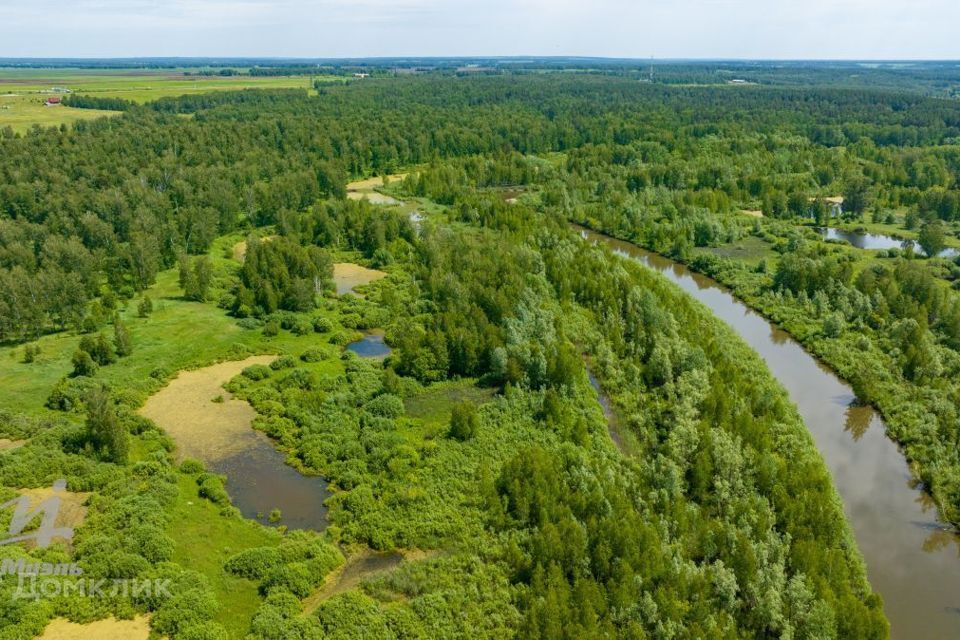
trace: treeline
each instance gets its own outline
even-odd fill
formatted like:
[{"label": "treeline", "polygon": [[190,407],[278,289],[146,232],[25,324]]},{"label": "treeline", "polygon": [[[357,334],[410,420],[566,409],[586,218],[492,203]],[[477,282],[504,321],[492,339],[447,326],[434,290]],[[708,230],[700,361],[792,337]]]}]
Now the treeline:
[{"label": "treeline", "polygon": [[103,97],[92,95],[72,94],[67,96],[63,100],[63,105],[70,107],[84,109],[91,109],[121,111],[127,111],[137,106],[136,102],[114,97]]},{"label": "treeline", "polygon": [[[39,258],[46,235],[78,238],[89,253],[102,256],[96,267],[116,293],[127,297],[149,285],[158,269],[170,267],[180,252],[202,253],[215,236],[245,226],[270,224],[329,195],[342,196],[346,176],[389,172],[442,157],[497,156],[568,151],[568,169],[596,180],[605,190],[635,192],[657,188],[684,192],[689,205],[726,210],[751,202],[798,213],[806,196],[848,194],[863,185],[867,196],[884,205],[916,207],[921,216],[956,218],[958,155],[942,145],[960,136],[960,109],[953,103],[908,95],[814,89],[804,91],[646,86],[617,77],[578,77],[416,78],[323,88],[317,99],[301,91],[247,91],[163,99],[143,108],[84,96],[70,96],[79,105],[126,109],[122,120],[79,122],[66,131],[48,130],[0,141],[0,215],[7,223],[0,270],[23,269],[27,289],[42,290]],[[489,187],[540,179],[546,169],[494,161],[492,175],[474,159],[459,168]],[[24,321],[6,309],[7,334],[17,337],[60,326],[47,310]],[[440,200],[449,201],[454,195],[429,188]],[[194,119],[172,118],[176,113],[194,113]],[[561,186],[548,187],[562,196]]]}]

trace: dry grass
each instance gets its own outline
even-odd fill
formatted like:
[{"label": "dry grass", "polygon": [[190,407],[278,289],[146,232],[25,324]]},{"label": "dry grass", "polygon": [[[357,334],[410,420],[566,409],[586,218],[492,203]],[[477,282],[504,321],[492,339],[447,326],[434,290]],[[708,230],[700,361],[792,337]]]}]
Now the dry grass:
[{"label": "dry grass", "polygon": [[745,209],[740,211],[742,214],[758,218],[763,218],[764,216],[763,212],[759,210],[747,210]]},{"label": "dry grass", "polygon": [[347,293],[352,293],[356,287],[362,286],[388,276],[385,272],[364,267],[353,263],[336,263],[334,266],[334,278],[337,294],[340,295]]},{"label": "dry grass", "polygon": [[[368,200],[370,203],[380,205],[397,205],[402,203],[396,199],[376,191],[384,186],[384,182],[383,178],[378,176],[364,180],[352,182],[347,185],[347,198],[354,200]],[[387,177],[392,182],[401,181],[409,174],[395,174]]]},{"label": "dry grass", "polygon": [[[256,414],[248,403],[234,398],[223,389],[223,385],[248,367],[257,364],[265,365],[274,360],[275,356],[254,356],[241,361],[224,362],[198,370],[181,372],[169,385],[151,397],[140,410],[140,414],[150,419],[173,438],[177,445],[178,459],[193,458],[210,463],[247,450],[256,435],[251,426]],[[224,402],[213,402],[219,396],[223,396]]]},{"label": "dry grass", "polygon": [[77,624],[62,618],[56,618],[48,624],[39,640],[147,640],[150,634],[149,616],[138,616],[131,620],[119,620],[112,618],[101,620],[86,624]]},{"label": "dry grass", "polygon": [[[245,240],[237,243],[233,246],[232,253],[233,259],[238,262],[244,262],[248,246],[248,242]],[[259,238],[260,242],[269,242],[278,236],[266,236]]]},{"label": "dry grass", "polygon": [[12,450],[16,449],[24,445],[27,442],[20,440],[16,441],[4,438],[0,438],[0,452]]},{"label": "dry grass", "polygon": [[[55,527],[70,527],[75,528],[81,525],[85,518],[87,511],[85,504],[91,493],[62,491],[57,494],[62,498]],[[30,507],[32,509],[54,494],[52,487],[42,487],[30,489],[21,489],[17,491],[29,499]]]},{"label": "dry grass", "polygon": [[[348,191],[370,191],[384,186],[384,181],[382,176],[377,176],[364,180],[348,183],[347,188]],[[395,174],[387,176],[391,182],[401,181],[406,178],[408,174]]]}]

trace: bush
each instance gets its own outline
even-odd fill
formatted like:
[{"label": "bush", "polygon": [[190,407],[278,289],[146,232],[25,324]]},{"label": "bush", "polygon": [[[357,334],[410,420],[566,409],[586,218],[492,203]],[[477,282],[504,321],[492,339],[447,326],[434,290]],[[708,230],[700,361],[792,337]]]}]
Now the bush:
[{"label": "bush", "polygon": [[314,318],[313,323],[313,328],[316,333],[329,333],[333,328],[333,323],[328,317],[319,316]]},{"label": "bush", "polygon": [[182,461],[179,467],[180,472],[186,474],[191,475],[203,472],[205,468],[202,462],[194,459],[187,458]]},{"label": "bush", "polygon": [[203,473],[197,479],[197,483],[199,487],[199,495],[220,506],[228,506],[231,504],[229,496],[225,489],[223,479],[215,474]]},{"label": "bush", "polygon": [[138,316],[142,318],[148,317],[153,311],[154,307],[151,299],[148,295],[144,295],[144,296],[139,303],[137,308]]},{"label": "bush", "polygon": [[247,330],[254,330],[263,326],[265,324],[260,320],[255,318],[249,317],[245,317],[237,321],[237,325],[242,329]]},{"label": "bush", "polygon": [[479,427],[479,419],[476,405],[468,401],[464,401],[455,406],[452,413],[450,427],[449,435],[453,438],[460,441],[465,441],[474,437]]},{"label": "bush", "polygon": [[379,396],[367,403],[364,408],[373,415],[388,418],[396,418],[402,416],[405,412],[405,408],[402,399],[394,395],[388,393]]},{"label": "bush", "polygon": [[290,330],[293,334],[301,336],[310,334],[314,331],[313,324],[308,319],[299,318],[291,325]]},{"label": "bush", "polygon": [[327,359],[330,357],[326,350],[321,348],[312,348],[301,354],[300,358],[303,362],[312,363],[319,362]]},{"label": "bush", "polygon": [[284,355],[270,363],[270,368],[276,371],[284,369],[293,368],[297,365],[297,360],[292,356],[288,355]]},{"label": "bush", "polygon": [[257,364],[246,368],[242,372],[243,376],[253,381],[261,381],[271,377],[272,370],[269,366]]},{"label": "bush", "polygon": [[99,369],[99,365],[94,360],[88,352],[83,350],[78,350],[74,355],[72,359],[73,370],[71,374],[72,377],[91,377],[95,376]]},{"label": "bush", "polygon": [[276,547],[260,547],[246,550],[234,555],[227,560],[224,567],[228,573],[249,579],[259,580],[270,571],[282,564],[281,552]]},{"label": "bush", "polygon": [[65,378],[56,384],[45,404],[50,409],[68,412],[82,411],[84,405],[84,400],[91,390],[98,386],[96,381],[88,377],[79,376],[71,378]]},{"label": "bush", "polygon": [[266,322],[263,328],[263,335],[269,337],[273,337],[278,335],[280,330],[280,326],[278,321],[274,320],[270,320]]}]

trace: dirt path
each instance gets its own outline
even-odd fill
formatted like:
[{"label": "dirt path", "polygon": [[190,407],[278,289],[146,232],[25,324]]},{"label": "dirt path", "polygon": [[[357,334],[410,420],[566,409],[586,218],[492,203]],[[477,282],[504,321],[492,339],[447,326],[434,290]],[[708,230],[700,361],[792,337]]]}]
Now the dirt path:
[{"label": "dirt path", "polygon": [[[256,412],[247,402],[236,399],[223,389],[223,385],[252,364],[267,365],[276,357],[266,355],[251,357],[241,361],[224,362],[198,370],[181,372],[169,385],[148,399],[139,414],[152,420],[176,441],[178,459],[193,458],[209,463],[237,454],[247,449],[255,435],[251,427]],[[213,401],[222,396],[223,402]]]},{"label": "dirt path", "polygon": [[367,549],[351,555],[345,564],[328,576],[323,585],[303,601],[304,614],[310,615],[325,601],[334,596],[356,588],[365,580],[392,571],[405,562],[417,561],[436,556],[438,552],[432,551],[406,550],[401,552],[383,553]]}]

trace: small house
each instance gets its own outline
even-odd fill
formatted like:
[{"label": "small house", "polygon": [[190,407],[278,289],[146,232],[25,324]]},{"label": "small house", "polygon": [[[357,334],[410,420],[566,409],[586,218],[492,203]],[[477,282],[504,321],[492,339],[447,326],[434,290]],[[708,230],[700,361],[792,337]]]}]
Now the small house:
[{"label": "small house", "polygon": [[809,211],[809,217],[814,218],[816,217],[816,210],[814,205],[819,201],[823,202],[827,206],[829,217],[834,218],[841,217],[843,214],[843,210],[844,198],[841,196],[835,196],[833,197],[828,197],[810,198],[809,200],[811,204]]},{"label": "small house", "polygon": [[62,104],[62,99],[58,96],[51,96],[46,99],[45,106],[58,106]]}]

